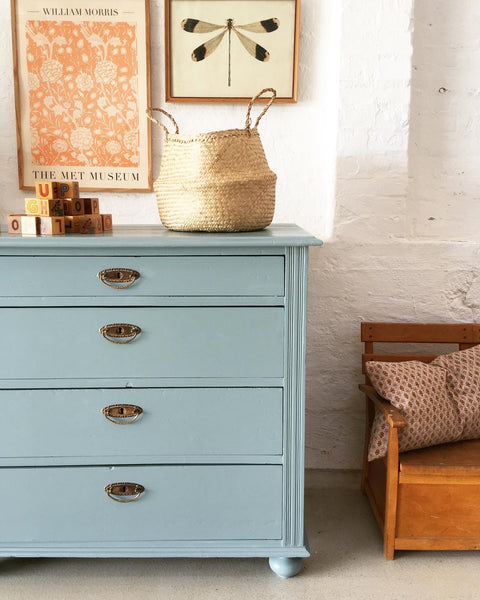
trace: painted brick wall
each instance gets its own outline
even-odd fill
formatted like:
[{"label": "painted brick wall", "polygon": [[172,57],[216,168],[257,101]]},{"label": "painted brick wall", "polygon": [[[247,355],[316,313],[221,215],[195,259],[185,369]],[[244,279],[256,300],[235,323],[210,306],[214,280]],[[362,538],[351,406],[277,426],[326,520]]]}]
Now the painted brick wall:
[{"label": "painted brick wall", "polygon": [[437,240],[479,240],[480,202],[480,81],[480,50],[477,25],[480,21],[480,3],[470,0],[446,1],[425,0],[416,2],[414,14],[415,28],[412,79],[412,96],[410,130],[410,187],[408,199],[408,224],[410,237]]},{"label": "painted brick wall", "polygon": [[[362,319],[403,318],[406,304],[398,301],[398,278],[411,279],[403,259],[398,262],[399,273],[391,271],[391,261],[402,252],[405,229],[405,210],[408,180],[408,146],[412,42],[411,27],[413,0],[389,1],[367,0],[360,3],[356,0],[344,0],[342,10],[338,128],[336,156],[336,186],[333,234],[322,249],[312,251],[310,290],[307,397],[307,454],[309,464],[324,468],[355,468],[360,466],[364,420],[364,407],[357,387],[361,379],[359,364],[359,324]],[[386,271],[392,278],[385,284]]]},{"label": "painted brick wall", "polygon": [[436,322],[475,321],[480,317],[480,286],[478,218],[478,120],[480,109],[478,76],[479,46],[475,30],[480,8],[475,0],[457,3],[450,0],[352,0],[343,2],[335,206],[333,234],[323,248],[312,251],[310,288],[307,396],[307,456],[309,465],[324,468],[359,468],[361,460],[364,420],[363,399],[356,386],[361,380],[359,326],[362,320]]}]

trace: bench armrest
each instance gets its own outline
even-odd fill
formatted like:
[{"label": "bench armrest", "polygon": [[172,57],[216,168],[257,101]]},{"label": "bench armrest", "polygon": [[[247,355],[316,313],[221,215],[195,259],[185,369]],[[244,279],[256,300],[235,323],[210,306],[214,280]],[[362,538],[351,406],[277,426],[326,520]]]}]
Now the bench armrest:
[{"label": "bench armrest", "polygon": [[405,427],[406,423],[404,418],[400,411],[394,407],[377,393],[373,387],[365,384],[360,384],[359,387],[373,403],[383,414],[392,428],[401,428]]}]

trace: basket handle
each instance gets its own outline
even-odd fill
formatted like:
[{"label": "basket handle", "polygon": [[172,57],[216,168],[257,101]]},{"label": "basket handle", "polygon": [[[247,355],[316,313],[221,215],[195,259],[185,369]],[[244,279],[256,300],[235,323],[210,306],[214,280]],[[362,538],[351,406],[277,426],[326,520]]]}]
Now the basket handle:
[{"label": "basket handle", "polygon": [[251,120],[250,115],[253,105],[258,98],[267,92],[271,92],[272,96],[258,117],[253,128],[256,129],[261,119],[270,107],[276,98],[276,90],[272,88],[265,88],[255,96],[251,100],[248,105],[247,114],[246,116],[245,127],[249,131],[251,127]]},{"label": "basket handle", "polygon": [[167,136],[171,133],[163,123],[156,119],[152,115],[152,111],[158,111],[160,112],[169,118],[175,127],[175,134],[179,134],[179,129],[177,124],[173,116],[166,111],[160,108],[147,108],[146,113],[148,118],[153,122],[162,127],[165,132]]}]

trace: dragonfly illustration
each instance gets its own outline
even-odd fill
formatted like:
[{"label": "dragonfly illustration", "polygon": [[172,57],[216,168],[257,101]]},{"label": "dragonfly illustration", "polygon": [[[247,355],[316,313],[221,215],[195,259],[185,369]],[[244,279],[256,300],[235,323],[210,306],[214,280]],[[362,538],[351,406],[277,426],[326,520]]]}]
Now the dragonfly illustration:
[{"label": "dragonfly illustration", "polygon": [[239,31],[239,29],[256,33],[270,33],[277,30],[281,24],[277,18],[272,18],[253,23],[241,25],[234,25],[233,19],[228,18],[225,25],[214,24],[192,18],[188,18],[181,21],[181,26],[184,31],[191,33],[208,33],[222,29],[220,33],[199,46],[193,50],[191,57],[193,61],[198,62],[203,60],[212,54],[220,44],[228,31],[228,86],[231,86],[231,34],[233,30],[240,41],[247,51],[256,59],[262,62],[268,61],[270,57],[269,52],[260,45]]}]

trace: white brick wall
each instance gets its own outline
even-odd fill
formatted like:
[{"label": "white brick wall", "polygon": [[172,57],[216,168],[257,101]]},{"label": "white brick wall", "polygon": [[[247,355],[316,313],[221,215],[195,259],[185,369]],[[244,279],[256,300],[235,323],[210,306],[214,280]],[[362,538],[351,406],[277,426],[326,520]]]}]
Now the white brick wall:
[{"label": "white brick wall", "polygon": [[453,240],[479,240],[480,202],[480,65],[480,50],[477,25],[480,21],[480,3],[473,0],[422,0],[416,2],[412,87],[410,155],[411,185],[408,200],[409,234],[414,238]]},{"label": "white brick wall", "polygon": [[[361,379],[359,330],[361,320],[426,321],[435,322],[474,321],[480,318],[480,268],[478,264],[479,170],[478,124],[480,113],[478,70],[480,51],[476,30],[480,6],[475,0],[458,2],[451,0],[355,1],[343,1],[335,214],[332,237],[323,248],[313,250],[311,264],[307,377],[307,464],[324,468],[355,468],[360,466],[363,431],[363,400],[356,388]],[[455,243],[447,240],[470,240],[464,243]],[[441,86],[450,90],[439,94]]]}]

